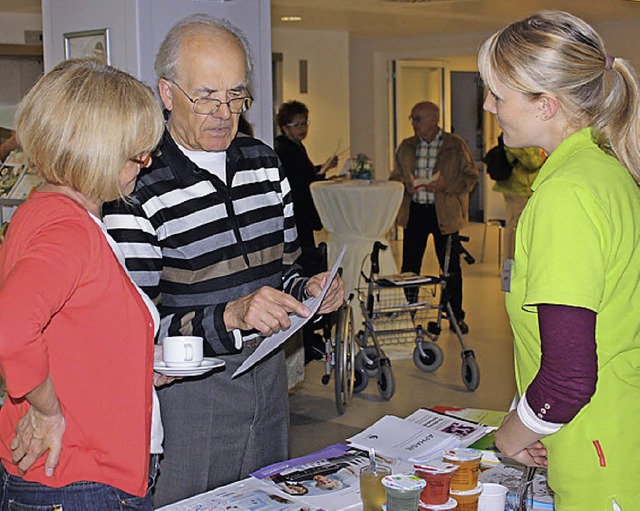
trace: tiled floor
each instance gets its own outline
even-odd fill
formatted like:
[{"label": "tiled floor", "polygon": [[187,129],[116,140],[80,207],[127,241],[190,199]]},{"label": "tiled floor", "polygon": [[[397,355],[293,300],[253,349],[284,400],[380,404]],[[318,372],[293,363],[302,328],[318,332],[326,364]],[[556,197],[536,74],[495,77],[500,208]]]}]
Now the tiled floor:
[{"label": "tiled floor", "polygon": [[[460,344],[454,334],[445,327],[438,342],[444,353],[444,364],[435,373],[423,373],[414,365],[411,357],[413,344],[398,345],[385,350],[392,359],[392,369],[395,380],[395,395],[388,401],[382,400],[373,378],[362,393],[355,396],[342,416],[337,413],[334,399],[333,380],[326,387],[320,382],[324,370],[324,362],[315,361],[306,366],[305,381],[295,387],[290,399],[291,413],[291,457],[299,456],[343,440],[387,414],[403,417],[422,406],[444,405],[507,410],[515,391],[510,330],[504,307],[503,294],[500,290],[500,277],[497,259],[498,255],[497,230],[490,228],[487,234],[485,261],[481,263],[483,224],[472,224],[462,232],[472,238],[466,247],[476,259],[476,263],[470,266],[463,263],[464,306],[470,331],[464,338],[468,348],[473,349],[480,368],[480,385],[473,393],[466,389],[461,378]],[[422,273],[437,274],[437,263],[430,241]],[[392,241],[391,247],[398,262],[398,243]]]}]

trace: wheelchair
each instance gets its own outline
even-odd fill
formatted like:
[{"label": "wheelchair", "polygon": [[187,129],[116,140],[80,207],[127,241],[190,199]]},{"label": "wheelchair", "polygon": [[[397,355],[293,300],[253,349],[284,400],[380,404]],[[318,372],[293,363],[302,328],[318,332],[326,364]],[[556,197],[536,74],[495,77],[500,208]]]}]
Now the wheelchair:
[{"label": "wheelchair", "polygon": [[[322,385],[328,385],[333,374],[336,408],[339,414],[343,414],[353,395],[355,375],[355,360],[356,350],[353,319],[353,312],[351,307],[352,293],[339,309],[318,319],[313,325],[314,331],[321,330],[323,345],[323,351],[318,354],[324,363],[325,371],[321,379]],[[326,243],[319,243],[318,251],[325,260],[325,270],[326,268]],[[321,351],[317,348],[313,348],[316,352]]]}]

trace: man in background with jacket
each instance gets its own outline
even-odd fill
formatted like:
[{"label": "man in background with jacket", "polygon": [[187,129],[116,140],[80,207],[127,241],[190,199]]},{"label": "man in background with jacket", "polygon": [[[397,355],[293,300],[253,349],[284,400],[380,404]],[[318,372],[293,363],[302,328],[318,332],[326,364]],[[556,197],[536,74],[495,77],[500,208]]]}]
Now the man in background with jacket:
[{"label": "man in background with jacket", "polygon": [[[449,235],[457,234],[468,222],[469,194],[478,181],[478,170],[467,144],[461,137],[443,131],[439,126],[440,113],[438,106],[430,102],[420,102],[413,107],[409,116],[415,135],[402,141],[396,152],[396,165],[389,179],[403,182],[405,190],[397,221],[398,225],[404,228],[402,271],[420,273],[429,234],[433,235],[436,253],[440,266],[444,270],[446,242]],[[450,302],[461,332],[465,335],[469,331],[462,306],[462,277],[459,253],[452,249],[448,270],[450,275],[447,284],[450,294]]]}]

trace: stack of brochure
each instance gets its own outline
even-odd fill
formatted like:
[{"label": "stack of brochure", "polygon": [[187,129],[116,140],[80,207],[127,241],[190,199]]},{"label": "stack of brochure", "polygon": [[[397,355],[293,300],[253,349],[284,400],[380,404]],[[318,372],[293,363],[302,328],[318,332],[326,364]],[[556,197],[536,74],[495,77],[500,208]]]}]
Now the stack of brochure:
[{"label": "stack of brochure", "polygon": [[389,415],[385,416],[368,428],[348,439],[351,445],[366,450],[372,448],[382,455],[391,458],[417,463],[424,463],[442,456],[443,451],[457,447],[466,447],[490,432],[493,428],[445,415],[428,409],[420,409],[404,419]]}]

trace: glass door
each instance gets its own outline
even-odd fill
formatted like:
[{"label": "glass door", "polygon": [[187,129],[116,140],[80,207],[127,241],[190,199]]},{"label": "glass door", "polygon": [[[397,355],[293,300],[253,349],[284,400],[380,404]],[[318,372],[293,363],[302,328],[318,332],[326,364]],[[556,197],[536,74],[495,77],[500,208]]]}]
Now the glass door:
[{"label": "glass door", "polygon": [[389,168],[393,169],[395,150],[403,139],[413,136],[413,130],[408,118],[412,107],[417,103],[423,101],[431,101],[440,107],[440,126],[446,131],[450,131],[450,71],[447,63],[441,61],[427,60],[395,60],[390,62],[390,71],[391,75],[389,97],[389,140],[391,145],[389,149]]}]

